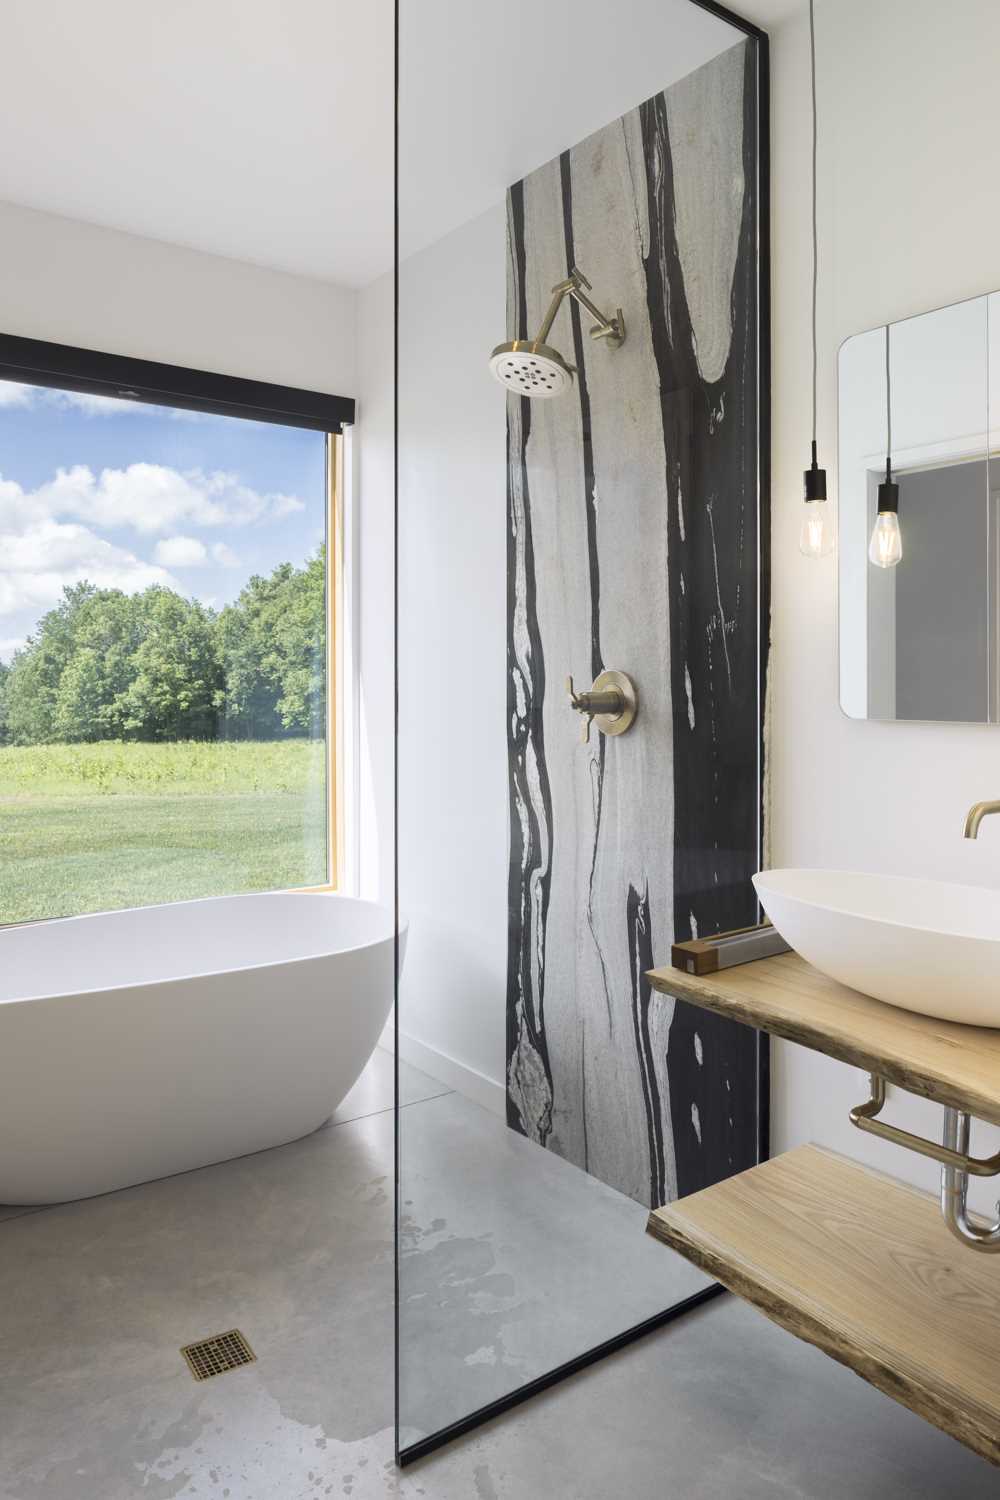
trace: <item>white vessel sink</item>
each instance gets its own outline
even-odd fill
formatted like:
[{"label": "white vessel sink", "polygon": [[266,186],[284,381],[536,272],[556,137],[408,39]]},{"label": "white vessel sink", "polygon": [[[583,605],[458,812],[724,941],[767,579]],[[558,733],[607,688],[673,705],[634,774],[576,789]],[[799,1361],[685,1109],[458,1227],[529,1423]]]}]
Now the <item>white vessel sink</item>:
[{"label": "white vessel sink", "polygon": [[761,872],[752,879],[765,912],[790,946],[822,972],[854,989],[896,1006],[948,1020],[995,1028],[1000,1027],[1000,891],[949,883],[833,870],[787,869]]}]

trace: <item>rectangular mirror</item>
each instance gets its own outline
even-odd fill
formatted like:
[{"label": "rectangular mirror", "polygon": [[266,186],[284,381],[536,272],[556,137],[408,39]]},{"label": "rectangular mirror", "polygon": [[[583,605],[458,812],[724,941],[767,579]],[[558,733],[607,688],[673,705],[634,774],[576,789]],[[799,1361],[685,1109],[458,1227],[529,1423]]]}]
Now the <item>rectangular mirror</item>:
[{"label": "rectangular mirror", "polygon": [[[990,294],[856,335],[842,345],[839,362],[839,517],[840,693],[843,712],[858,719],[976,723],[1000,723],[1000,619],[997,582],[1000,563],[1000,468],[991,465],[990,409],[991,367],[996,365],[997,294]],[[900,560],[886,567],[873,559],[870,543],[878,520],[888,456],[897,490]]]}]

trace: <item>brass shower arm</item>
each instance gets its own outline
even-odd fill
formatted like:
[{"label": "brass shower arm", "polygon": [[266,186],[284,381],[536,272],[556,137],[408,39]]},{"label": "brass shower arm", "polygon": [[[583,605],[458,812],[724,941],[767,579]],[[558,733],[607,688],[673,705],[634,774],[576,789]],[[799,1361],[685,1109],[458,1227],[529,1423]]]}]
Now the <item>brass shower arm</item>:
[{"label": "brass shower arm", "polygon": [[551,299],[537,337],[516,338],[497,345],[490,356],[489,365],[493,377],[516,396],[542,399],[560,395],[571,387],[575,370],[557,349],[547,344],[550,330],[564,299],[571,296],[597,320],[590,332],[592,339],[602,339],[610,349],[618,348],[625,339],[625,326],[622,312],[619,308],[615,317],[606,318],[589,296],[590,284],[575,266],[567,278],[552,288]]},{"label": "brass shower arm", "polygon": [[618,309],[615,317],[607,318],[587,294],[592,285],[575,266],[568,277],[552,287],[552,298],[535,342],[544,344],[563,300],[568,295],[576,299],[597,322],[590,332],[592,338],[602,338],[607,340],[609,347],[618,348],[624,340],[625,328],[622,310]]}]

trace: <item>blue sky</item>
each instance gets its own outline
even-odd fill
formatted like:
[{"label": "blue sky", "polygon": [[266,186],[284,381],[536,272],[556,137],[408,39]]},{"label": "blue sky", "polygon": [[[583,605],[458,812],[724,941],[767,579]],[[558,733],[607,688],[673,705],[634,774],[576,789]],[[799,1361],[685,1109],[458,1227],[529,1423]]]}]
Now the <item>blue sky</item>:
[{"label": "blue sky", "polygon": [[44,612],[58,602],[63,586],[85,579],[132,593],[158,582],[219,608],[234,598],[252,573],[268,573],[280,561],[301,564],[325,538],[325,444],[323,433],[68,393],[0,380],[0,658],[7,661]]}]

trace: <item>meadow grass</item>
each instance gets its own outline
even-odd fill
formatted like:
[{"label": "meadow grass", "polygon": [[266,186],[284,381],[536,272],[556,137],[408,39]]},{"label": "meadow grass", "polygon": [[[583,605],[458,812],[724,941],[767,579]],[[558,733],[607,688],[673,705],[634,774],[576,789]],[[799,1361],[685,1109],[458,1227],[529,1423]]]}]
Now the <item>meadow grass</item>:
[{"label": "meadow grass", "polygon": [[0,748],[0,923],[217,895],[323,883],[326,878],[325,749],[322,743],[290,740],[269,742],[62,745]]}]

